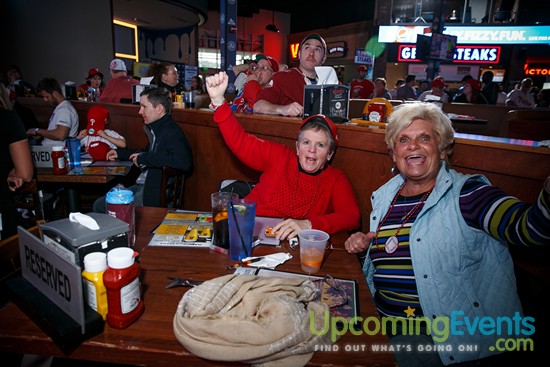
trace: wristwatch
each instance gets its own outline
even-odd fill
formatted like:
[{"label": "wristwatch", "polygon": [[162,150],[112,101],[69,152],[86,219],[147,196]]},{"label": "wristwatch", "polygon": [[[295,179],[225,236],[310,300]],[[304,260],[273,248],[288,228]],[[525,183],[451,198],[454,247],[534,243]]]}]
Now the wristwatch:
[{"label": "wristwatch", "polygon": [[39,128],[35,128],[35,135],[39,135],[39,133],[38,133],[40,129]]}]

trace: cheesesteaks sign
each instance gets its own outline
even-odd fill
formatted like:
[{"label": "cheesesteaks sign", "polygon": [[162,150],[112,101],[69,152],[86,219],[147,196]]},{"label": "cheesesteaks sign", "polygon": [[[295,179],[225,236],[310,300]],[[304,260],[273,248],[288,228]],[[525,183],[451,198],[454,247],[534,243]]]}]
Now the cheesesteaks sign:
[{"label": "cheesesteaks sign", "polygon": [[[81,271],[79,266],[70,263],[66,261],[49,248],[39,239],[21,227],[18,226],[21,265],[23,277],[81,326],[83,334],[85,330],[84,304],[82,288]],[[34,307],[44,307],[38,304]]]},{"label": "cheesesteaks sign", "polygon": [[[500,59],[501,51],[501,46],[461,46],[456,46],[453,63],[464,63],[473,64],[477,63],[486,64],[498,64]],[[407,45],[399,45],[398,54],[398,60],[402,62],[421,62],[423,61],[416,58],[416,45],[412,44]]]}]

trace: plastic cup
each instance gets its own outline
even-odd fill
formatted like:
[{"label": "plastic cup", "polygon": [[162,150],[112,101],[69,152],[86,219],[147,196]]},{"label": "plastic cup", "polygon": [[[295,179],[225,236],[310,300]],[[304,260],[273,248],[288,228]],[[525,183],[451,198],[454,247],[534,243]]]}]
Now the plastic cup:
[{"label": "plastic cup", "polygon": [[211,200],[213,220],[213,236],[212,241],[213,245],[225,249],[229,249],[228,215],[227,206],[228,202],[232,199],[238,200],[238,195],[227,192],[218,192],[211,194]]},{"label": "plastic cup", "polygon": [[253,232],[255,221],[256,203],[247,199],[235,199],[228,203],[228,211],[229,215],[228,220],[229,239],[230,247],[229,252],[232,259],[240,261],[244,258],[251,256],[253,237]]},{"label": "plastic cup", "polygon": [[75,138],[71,138],[66,141],[69,154],[69,157],[70,165],[77,167],[81,167],[81,150],[80,152],[81,147],[80,140]]},{"label": "plastic cup", "polygon": [[185,92],[184,98],[185,106],[189,109],[194,109],[195,107],[195,101],[196,91],[187,91],[189,92]]},{"label": "plastic cup", "polygon": [[300,247],[300,258],[302,270],[307,273],[315,273],[320,270],[324,255],[326,244],[330,236],[325,232],[313,229],[303,230],[298,234]]}]

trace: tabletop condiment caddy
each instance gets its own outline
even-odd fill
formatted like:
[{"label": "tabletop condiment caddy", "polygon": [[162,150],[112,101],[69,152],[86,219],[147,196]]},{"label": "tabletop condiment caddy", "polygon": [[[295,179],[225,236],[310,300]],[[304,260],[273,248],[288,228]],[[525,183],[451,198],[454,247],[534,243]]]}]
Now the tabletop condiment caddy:
[{"label": "tabletop condiment caddy", "polygon": [[121,247],[110,250],[107,254],[101,252],[96,252],[86,255],[84,259],[85,269],[82,274],[85,290],[86,300],[89,306],[97,312],[106,320],[110,327],[118,329],[125,329],[139,319],[144,311],[140,278],[141,268],[135,260],[136,256],[134,250],[128,247]]}]

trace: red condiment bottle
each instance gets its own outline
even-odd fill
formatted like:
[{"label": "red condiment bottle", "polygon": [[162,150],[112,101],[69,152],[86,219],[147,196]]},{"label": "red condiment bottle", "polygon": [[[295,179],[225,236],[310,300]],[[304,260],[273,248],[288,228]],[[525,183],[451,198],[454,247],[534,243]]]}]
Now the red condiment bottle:
[{"label": "red condiment bottle", "polygon": [[139,265],[134,260],[134,250],[128,247],[121,247],[108,251],[107,258],[108,267],[103,276],[103,281],[107,291],[107,302],[108,306],[107,321],[110,327],[118,329],[125,329],[133,323],[138,320],[144,311],[144,303],[141,296],[141,286],[139,278],[141,270]]},{"label": "red condiment bottle", "polygon": [[60,146],[52,146],[51,159],[53,171],[53,173],[57,175],[66,174],[67,172],[67,168],[65,162],[65,158],[64,147]]}]

